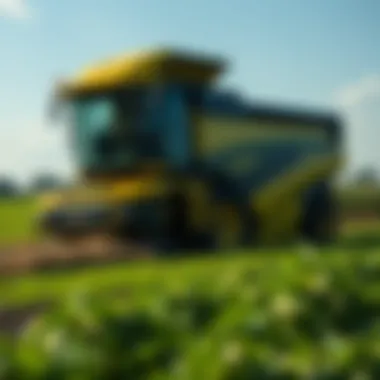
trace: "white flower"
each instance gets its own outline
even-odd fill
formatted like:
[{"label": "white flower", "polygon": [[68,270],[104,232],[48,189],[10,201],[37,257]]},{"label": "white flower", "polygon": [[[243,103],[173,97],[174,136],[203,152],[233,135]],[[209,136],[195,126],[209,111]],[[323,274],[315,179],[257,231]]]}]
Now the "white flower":
[{"label": "white flower", "polygon": [[321,274],[316,275],[312,276],[308,282],[308,288],[312,291],[316,293],[323,293],[327,291],[331,282],[330,278],[326,275],[321,273]]},{"label": "white flower", "polygon": [[324,338],[324,342],[325,354],[332,360],[337,364],[344,363],[350,359],[352,352],[352,346],[350,345],[350,341],[341,336],[334,334],[336,333],[331,333]]},{"label": "white flower", "polygon": [[279,294],[274,297],[272,305],[272,309],[275,314],[281,317],[287,318],[291,318],[295,316],[299,312],[300,308],[300,304],[297,300],[297,299],[290,295],[286,294]]},{"label": "white flower", "polygon": [[301,258],[307,260],[313,260],[317,258],[318,256],[319,251],[317,247],[312,245],[305,242],[303,244],[302,242],[299,246],[298,252]]},{"label": "white flower", "polygon": [[366,373],[363,371],[359,372],[358,372],[354,374],[353,375],[352,380],[369,380],[371,379],[370,375]]},{"label": "white flower", "polygon": [[52,331],[46,335],[45,340],[45,347],[49,353],[50,352],[57,351],[61,342],[63,336],[62,331],[56,330],[57,331]]},{"label": "white flower", "polygon": [[231,342],[225,346],[223,350],[222,357],[223,355],[224,360],[230,363],[236,363],[241,359],[243,351],[242,348],[241,344],[238,342]]}]

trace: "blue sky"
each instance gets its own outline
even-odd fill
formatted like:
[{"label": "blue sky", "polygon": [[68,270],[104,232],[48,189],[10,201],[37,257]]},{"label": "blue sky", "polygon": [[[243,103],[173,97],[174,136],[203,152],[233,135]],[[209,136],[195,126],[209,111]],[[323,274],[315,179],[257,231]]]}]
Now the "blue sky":
[{"label": "blue sky", "polygon": [[380,122],[380,50],[377,43],[380,38],[380,0],[210,0],[206,1],[194,0],[64,0],[0,0],[0,45],[2,53],[0,72],[0,98],[3,104],[0,108],[0,174],[10,173],[20,178],[27,178],[38,172],[51,169],[70,174],[71,165],[62,140],[64,132],[49,125],[45,112],[51,86],[58,77],[68,75],[89,62],[125,51],[160,45],[187,47],[224,55],[231,61],[231,67],[222,80],[254,99],[319,107],[337,108],[346,120],[351,168],[380,162],[378,126]]}]

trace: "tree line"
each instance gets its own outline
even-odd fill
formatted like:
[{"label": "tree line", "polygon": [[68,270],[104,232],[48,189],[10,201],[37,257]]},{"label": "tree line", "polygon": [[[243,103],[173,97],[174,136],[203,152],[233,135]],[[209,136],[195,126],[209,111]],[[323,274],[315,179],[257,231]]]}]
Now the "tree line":
[{"label": "tree line", "polygon": [[8,198],[37,193],[44,191],[60,188],[65,184],[63,180],[57,176],[52,174],[41,174],[32,179],[28,186],[22,186],[14,179],[8,176],[0,176],[0,198]]}]

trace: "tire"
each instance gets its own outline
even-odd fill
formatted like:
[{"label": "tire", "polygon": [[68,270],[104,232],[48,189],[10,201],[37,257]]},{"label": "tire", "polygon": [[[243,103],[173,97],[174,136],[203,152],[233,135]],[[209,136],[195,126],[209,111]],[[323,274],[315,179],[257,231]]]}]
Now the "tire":
[{"label": "tire", "polygon": [[318,245],[327,245],[333,243],[337,236],[337,210],[336,203],[331,194],[327,189],[322,193],[317,195],[310,203],[306,209],[302,219],[300,228],[302,237],[311,242]]},{"label": "tire", "polygon": [[187,222],[188,218],[188,211],[187,213],[188,206],[184,194],[176,193],[171,196],[168,203],[169,213],[168,238],[179,248],[183,248],[187,246],[188,230]]},{"label": "tire", "polygon": [[254,211],[250,211],[248,215],[243,218],[243,224],[244,222],[243,229],[244,227],[243,246],[246,247],[252,247],[258,244],[258,238],[259,220],[258,216]]},{"label": "tire", "polygon": [[190,205],[186,196],[184,193],[175,193],[169,201],[169,219],[168,238],[177,249],[182,250],[192,250],[195,254],[197,250],[206,250],[212,246],[212,236],[208,233],[199,231],[190,226],[189,222],[190,220]]}]

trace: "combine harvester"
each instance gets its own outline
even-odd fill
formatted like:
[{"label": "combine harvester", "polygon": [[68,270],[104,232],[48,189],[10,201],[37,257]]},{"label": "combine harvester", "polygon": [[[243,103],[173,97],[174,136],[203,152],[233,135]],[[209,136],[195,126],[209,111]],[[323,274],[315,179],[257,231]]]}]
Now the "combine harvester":
[{"label": "combine harvester", "polygon": [[301,238],[321,244],[333,240],[335,235],[335,203],[330,184],[341,164],[341,125],[335,115],[293,111],[279,107],[250,104],[240,97],[220,90],[213,83],[226,65],[220,60],[197,55],[168,50],[128,55],[93,66],[71,80],[58,85],[54,96],[57,111],[69,116],[70,143],[80,172],[81,183],[76,188],[42,196],[40,225],[46,235],[66,240],[96,235],[114,241],[142,242],[163,253],[178,252],[186,249],[199,250],[235,248],[292,241]]}]

